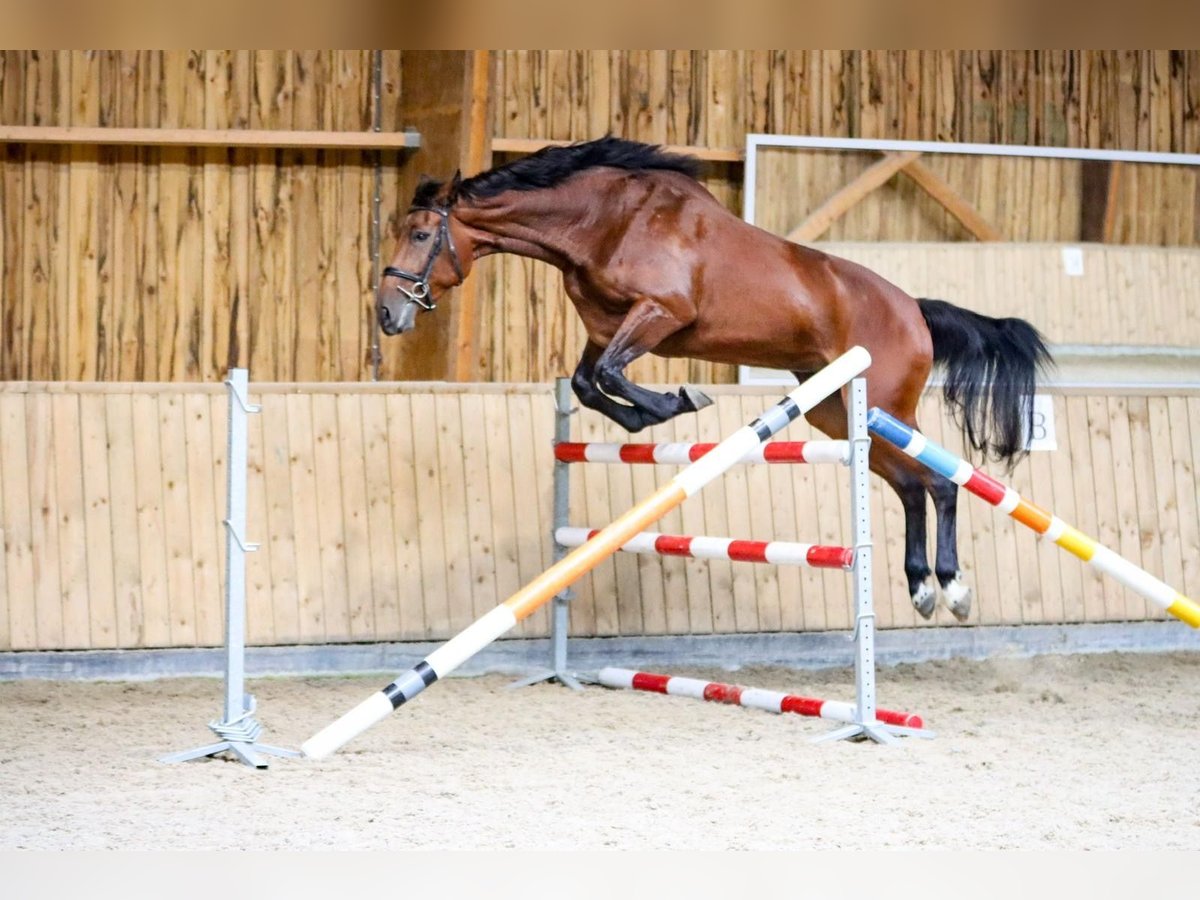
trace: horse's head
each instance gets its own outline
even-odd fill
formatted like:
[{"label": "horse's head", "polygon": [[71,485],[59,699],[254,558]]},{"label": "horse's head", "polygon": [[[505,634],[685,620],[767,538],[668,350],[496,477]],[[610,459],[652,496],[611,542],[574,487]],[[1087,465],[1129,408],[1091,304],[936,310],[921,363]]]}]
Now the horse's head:
[{"label": "horse's head", "polygon": [[378,321],[385,334],[393,335],[412,330],[418,310],[431,311],[436,308],[437,301],[446,291],[462,282],[472,262],[471,249],[461,226],[454,218],[453,209],[462,177],[457,172],[448,188],[441,183],[423,178],[416,190],[410,207],[400,227],[396,252],[389,266],[383,270],[376,299]]}]

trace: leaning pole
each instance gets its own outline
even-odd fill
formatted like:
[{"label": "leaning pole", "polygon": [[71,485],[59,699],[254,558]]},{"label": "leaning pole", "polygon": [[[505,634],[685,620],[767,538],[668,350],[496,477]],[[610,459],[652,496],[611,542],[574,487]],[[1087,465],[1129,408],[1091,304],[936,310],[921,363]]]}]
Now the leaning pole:
[{"label": "leaning pole", "polygon": [[1015,490],[994,479],[879,408],[872,408],[868,415],[868,427],[871,433],[889,442],[933,471],[947,478],[1046,539],[1092,566],[1194,628],[1200,628],[1200,605],[1151,574],[1073,527],[1054,514],[1025,499]]},{"label": "leaning pole", "polygon": [[514,627],[573,582],[619,551],[625,543],[739,462],[749,452],[867,369],[872,359],[865,348],[855,346],[808,379],[753,422],[739,429],[694,463],[677,473],[667,484],[606,527],[488,613],[433,651],[430,655],[305,742],[301,748],[306,758],[325,758],[382,719]]}]

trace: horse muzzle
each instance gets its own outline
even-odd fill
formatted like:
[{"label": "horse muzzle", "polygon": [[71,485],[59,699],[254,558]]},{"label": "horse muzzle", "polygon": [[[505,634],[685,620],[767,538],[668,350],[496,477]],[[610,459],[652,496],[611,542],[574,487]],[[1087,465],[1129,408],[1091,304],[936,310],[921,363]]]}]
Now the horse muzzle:
[{"label": "horse muzzle", "polygon": [[419,308],[416,302],[409,300],[400,305],[397,311],[392,306],[386,303],[380,303],[378,307],[378,321],[383,332],[390,336],[400,334],[412,330],[415,326],[416,316]]}]

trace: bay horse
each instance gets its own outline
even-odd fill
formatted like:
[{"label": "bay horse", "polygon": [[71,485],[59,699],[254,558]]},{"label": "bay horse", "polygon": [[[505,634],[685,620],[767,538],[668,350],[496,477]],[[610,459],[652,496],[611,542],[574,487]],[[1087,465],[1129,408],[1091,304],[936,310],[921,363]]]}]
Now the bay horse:
[{"label": "bay horse", "polygon": [[[935,363],[945,369],[944,395],[971,447],[1010,464],[1022,455],[1038,371],[1051,362],[1047,345],[1037,330],[1021,318],[990,318],[940,300],[916,299],[863,266],[778,237],[737,219],[698,182],[696,159],[610,136],[594,141],[550,148],[465,179],[457,172],[449,183],[421,180],[398,232],[398,248],[379,285],[376,309],[381,329],[390,336],[413,329],[418,311],[432,311],[443,294],[464,279],[477,258],[507,252],[549,263],[562,272],[565,289],[585,325],[588,340],[570,382],[579,401],[633,432],[709,405],[709,398],[690,388],[664,394],[632,384],[623,371],[643,353],[789,370],[801,381],[856,344],[869,349],[873,362],[868,374],[868,399],[915,429],[917,402]],[[911,602],[922,617],[931,618],[936,602],[934,575],[948,610],[961,621],[969,615],[972,594],[959,569],[956,541],[957,486],[884,442],[873,444],[870,467],[897,492],[906,520],[905,570]],[[846,438],[845,391],[822,401],[805,418],[833,438]],[[937,519],[936,555],[932,573],[926,551],[926,493],[932,497]]]}]

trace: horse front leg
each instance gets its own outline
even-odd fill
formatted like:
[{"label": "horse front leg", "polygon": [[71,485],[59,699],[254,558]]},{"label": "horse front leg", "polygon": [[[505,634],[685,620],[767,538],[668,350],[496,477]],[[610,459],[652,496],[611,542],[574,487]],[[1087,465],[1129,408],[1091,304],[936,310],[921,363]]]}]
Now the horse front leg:
[{"label": "horse front leg", "polygon": [[582,405],[599,412],[631,432],[636,432],[653,423],[647,421],[641,409],[615,402],[595,385],[595,366],[603,351],[602,347],[589,340],[586,345],[580,360],[571,378],[572,389]]},{"label": "horse front leg", "polygon": [[683,413],[698,411],[712,404],[711,398],[694,388],[681,387],[678,393],[661,393],[640,387],[626,378],[624,371],[633,361],[651,351],[667,337],[692,323],[673,314],[656,301],[644,300],[635,304],[595,363],[594,383],[605,394],[625,400],[641,413],[644,426],[662,423]]}]

